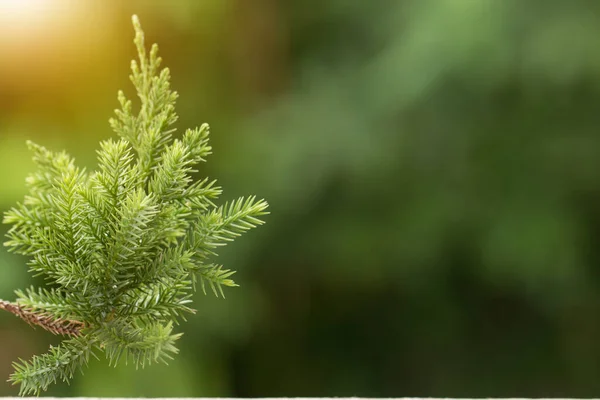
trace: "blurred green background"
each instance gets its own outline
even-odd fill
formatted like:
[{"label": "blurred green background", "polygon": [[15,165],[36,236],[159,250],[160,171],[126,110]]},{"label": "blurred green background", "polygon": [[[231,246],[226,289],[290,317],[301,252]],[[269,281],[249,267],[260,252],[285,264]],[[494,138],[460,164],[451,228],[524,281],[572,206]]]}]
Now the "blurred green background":
[{"label": "blurred green background", "polygon": [[[421,396],[471,397],[508,396],[598,397],[600,387],[600,0],[0,0],[0,210],[4,211],[24,196],[24,177],[34,169],[24,143],[28,138],[54,150],[66,149],[83,165],[93,168],[98,141],[113,136],[108,124],[120,88],[132,96],[128,66],[134,54],[130,16],[139,14],[149,42],[158,42],[179,94],[180,130],[210,122],[214,154],[200,172],[217,179],[225,189],[223,200],[251,193],[267,198],[272,208],[266,224],[222,250],[220,260],[235,271],[240,288],[227,290],[227,300],[197,294],[194,306],[200,311],[182,326],[181,354],[168,366],[108,368],[105,361],[95,362],[69,386],[59,384],[47,393],[62,396]],[[8,377],[12,361],[44,351],[58,339],[3,313],[0,317],[0,377]],[[33,283],[22,258],[0,250],[0,298],[12,300],[14,290]],[[0,395],[15,395],[18,388],[0,383]]]}]

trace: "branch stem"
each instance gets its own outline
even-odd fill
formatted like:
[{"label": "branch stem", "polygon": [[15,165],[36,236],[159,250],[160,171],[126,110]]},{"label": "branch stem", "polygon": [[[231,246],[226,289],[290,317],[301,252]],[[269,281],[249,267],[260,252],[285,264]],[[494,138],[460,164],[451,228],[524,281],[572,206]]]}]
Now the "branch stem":
[{"label": "branch stem", "polygon": [[33,327],[38,326],[56,335],[79,336],[81,333],[81,329],[85,327],[84,323],[79,321],[56,318],[43,312],[20,306],[19,304],[6,301],[0,299],[0,309],[7,311],[23,320]]}]

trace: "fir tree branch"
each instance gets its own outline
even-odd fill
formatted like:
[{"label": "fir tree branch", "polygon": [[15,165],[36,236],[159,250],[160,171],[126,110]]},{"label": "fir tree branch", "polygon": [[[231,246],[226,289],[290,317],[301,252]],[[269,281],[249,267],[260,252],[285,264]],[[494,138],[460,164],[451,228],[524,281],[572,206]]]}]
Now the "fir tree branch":
[{"label": "fir tree branch", "polygon": [[172,323],[163,324],[159,323],[151,323],[141,326],[134,323],[128,323],[122,320],[112,320],[101,325],[94,330],[93,334],[98,340],[105,352],[110,365],[115,366],[122,357],[127,361],[133,361],[136,367],[147,365],[158,362],[166,363],[172,358],[172,354],[177,354],[178,350],[173,343],[180,338],[182,334],[172,334]]},{"label": "fir tree branch", "polygon": [[191,297],[193,296],[189,292],[191,288],[191,281],[180,281],[171,283],[158,282],[128,290],[123,296],[121,300],[122,307],[116,312],[120,315],[138,318],[144,321],[165,321],[172,320],[176,318],[183,317],[183,313],[195,313],[195,310],[187,306],[192,302]]},{"label": "fir tree branch", "polygon": [[207,281],[215,296],[225,298],[225,296],[222,287],[224,286],[233,287],[238,286],[230,277],[236,272],[234,271],[223,269],[221,265],[214,265],[212,264],[201,268],[197,271],[201,281],[201,287],[205,295],[206,293],[205,281],[206,283]]},{"label": "fir tree branch", "polygon": [[23,201],[4,214],[3,222],[12,225],[7,233],[9,250],[29,257],[30,271],[48,280],[51,287],[16,291],[17,302],[0,301],[0,308],[13,314],[30,324],[70,338],[47,353],[16,364],[10,381],[21,385],[20,394],[38,394],[53,382],[70,380],[75,370],[85,366],[94,347],[104,352],[112,366],[122,358],[141,366],[159,361],[165,362],[178,352],[174,342],[182,335],[172,333],[174,323],[195,311],[190,306],[198,278],[205,294],[208,285],[216,296],[224,297],[223,287],[237,286],[231,278],[234,272],[210,261],[219,248],[264,222],[259,218],[266,215],[267,203],[253,196],[241,198],[218,207],[216,203],[222,191],[215,181],[207,178],[194,181],[191,175],[211,153],[208,124],[186,130],[181,139],[172,139],[177,93],[170,89],[170,74],[167,68],[160,70],[161,61],[156,44],[146,53],[143,31],[136,16],[133,21],[138,60],[131,63],[131,79],[140,101],[139,111],[134,114],[132,102],[118,92],[119,107],[109,124],[121,139],[102,141],[98,153],[98,170],[89,172],[78,168],[73,159],[64,152],[56,153],[28,141],[37,170],[27,178],[28,193]]},{"label": "fir tree branch", "polygon": [[51,346],[49,352],[39,356],[35,356],[28,362],[23,360],[13,363],[14,372],[8,380],[14,384],[20,384],[19,396],[34,395],[39,396],[41,392],[46,390],[50,385],[58,381],[69,382],[72,378],[76,370],[82,370],[83,366],[87,365],[91,354],[96,357],[93,351],[94,341],[87,337],[83,336],[64,341],[57,347]]},{"label": "fir tree branch", "polygon": [[84,320],[86,315],[90,315],[92,306],[88,303],[88,299],[81,294],[64,292],[57,288],[49,288],[51,289],[41,288],[35,289],[31,287],[24,290],[16,290],[15,293],[17,295],[16,304],[36,313],[52,315],[55,319],[70,320]]},{"label": "fir tree branch", "polygon": [[40,310],[32,308],[24,307],[20,305],[2,300],[0,300],[0,309],[7,311],[22,319],[23,320],[33,327],[38,326],[56,335],[79,336],[85,324],[81,322],[73,320],[68,320],[57,318],[42,312]]},{"label": "fir tree branch", "polygon": [[234,201],[228,203],[201,216],[198,222],[196,231],[190,232],[189,238],[192,248],[206,255],[214,255],[212,250],[218,247],[225,245],[249,230],[263,224],[263,222],[259,217],[267,214],[266,209],[269,205],[263,200],[256,200],[256,196],[251,196],[247,198],[242,197]]}]

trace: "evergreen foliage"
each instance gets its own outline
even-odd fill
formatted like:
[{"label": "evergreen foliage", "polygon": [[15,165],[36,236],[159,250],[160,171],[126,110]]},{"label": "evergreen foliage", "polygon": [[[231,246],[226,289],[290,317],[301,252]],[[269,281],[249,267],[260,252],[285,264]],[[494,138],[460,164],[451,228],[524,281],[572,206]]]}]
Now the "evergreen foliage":
[{"label": "evergreen foliage", "polygon": [[192,294],[198,285],[206,292],[207,285],[218,296],[224,296],[223,286],[236,286],[230,276],[234,273],[211,261],[218,247],[225,245],[248,230],[263,223],[259,218],[266,213],[267,203],[252,196],[235,200],[218,207],[215,203],[221,192],[215,181],[207,179],[194,181],[190,175],[212,151],[208,143],[209,127],[205,124],[195,129],[188,129],[181,139],[173,139],[177,93],[171,90],[169,69],[160,69],[161,60],[156,43],[147,53],[144,44],[144,35],[138,20],[134,15],[135,39],[139,60],[131,63],[131,78],[141,103],[139,112],[134,113],[132,102],[120,91],[118,95],[120,107],[109,123],[120,139],[101,142],[98,152],[98,170],[90,173],[78,167],[66,152],[55,153],[28,141],[37,169],[27,180],[29,193],[22,202],[5,214],[4,222],[11,225],[5,245],[16,253],[29,256],[30,271],[47,279],[48,288],[18,290],[16,303],[1,302],[0,307],[35,325],[69,337],[45,354],[15,363],[10,381],[20,385],[20,395],[39,394],[57,381],[69,382],[76,370],[81,369],[96,352],[103,351],[112,366],[122,358],[140,366],[170,359],[178,351],[174,344],[181,334],[173,332],[173,324],[194,311],[190,306]]}]

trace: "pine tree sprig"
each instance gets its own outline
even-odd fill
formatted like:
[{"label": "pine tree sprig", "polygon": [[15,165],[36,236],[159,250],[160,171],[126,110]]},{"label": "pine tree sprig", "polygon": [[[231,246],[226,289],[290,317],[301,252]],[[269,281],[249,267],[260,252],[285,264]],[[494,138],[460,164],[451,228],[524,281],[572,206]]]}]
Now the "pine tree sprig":
[{"label": "pine tree sprig", "polygon": [[33,327],[38,326],[56,335],[79,336],[85,324],[79,321],[62,319],[51,314],[46,313],[35,307],[24,307],[20,305],[2,300],[0,300],[0,308],[13,314],[26,322]]},{"label": "pine tree sprig", "polygon": [[122,359],[141,367],[158,362],[166,362],[179,352],[175,344],[182,333],[173,333],[173,327],[195,311],[192,307],[192,296],[199,280],[203,293],[209,288],[218,297],[225,297],[224,288],[238,286],[232,279],[234,272],[211,261],[219,247],[229,243],[247,231],[262,224],[268,204],[254,196],[244,197],[218,206],[218,200],[223,191],[212,178],[195,179],[193,175],[212,152],[207,123],[185,131],[181,138],[174,138],[176,92],[170,89],[170,70],[162,67],[157,44],[146,51],[143,32],[138,18],[133,16],[137,57],[131,64],[131,79],[139,100],[139,109],[119,90],[117,97],[120,106],[108,123],[120,139],[103,140],[97,153],[98,169],[89,172],[76,166],[75,160],[65,152],[54,152],[32,142],[27,142],[37,169],[25,180],[29,191],[23,201],[4,214],[3,222],[10,226],[5,244],[11,251],[29,257],[29,270],[36,276],[42,276],[50,286],[16,291],[17,300],[13,303],[0,300],[0,308],[15,315],[31,325],[68,337],[60,345],[29,360],[16,362],[9,381],[20,385],[20,395],[39,394],[55,382],[69,382],[76,370],[85,366],[95,351],[104,352],[110,365],[116,365]]},{"label": "pine tree sprig", "polygon": [[141,326],[118,319],[114,319],[100,325],[94,329],[93,334],[99,340],[109,362],[109,365],[116,366],[122,358],[127,362],[132,361],[137,368],[159,362],[166,363],[173,358],[171,354],[177,354],[178,350],[174,344],[183,334],[172,334],[172,322],[164,324],[154,322]]},{"label": "pine tree sprig", "polygon": [[61,320],[81,320],[91,311],[84,294],[75,293],[66,293],[57,288],[39,288],[29,287],[23,291],[19,290],[14,291],[17,297],[15,304],[38,314],[52,315],[54,319]]},{"label": "pine tree sprig", "polygon": [[20,360],[13,364],[14,371],[8,380],[14,384],[20,384],[19,396],[32,395],[39,396],[42,391],[46,391],[50,385],[60,381],[68,383],[73,377],[74,373],[78,370],[82,371],[83,367],[87,365],[91,356],[97,357],[94,352],[94,341],[85,336],[82,336],[63,341],[59,346],[51,346],[48,352],[44,354],[35,356],[29,361]]},{"label": "pine tree sprig", "polygon": [[221,265],[214,265],[212,264],[201,268],[198,272],[200,279],[203,292],[205,295],[207,292],[205,283],[207,282],[216,297],[220,294],[222,298],[226,298],[222,286],[233,287],[239,286],[230,278],[235,272],[234,271],[223,269]]}]

